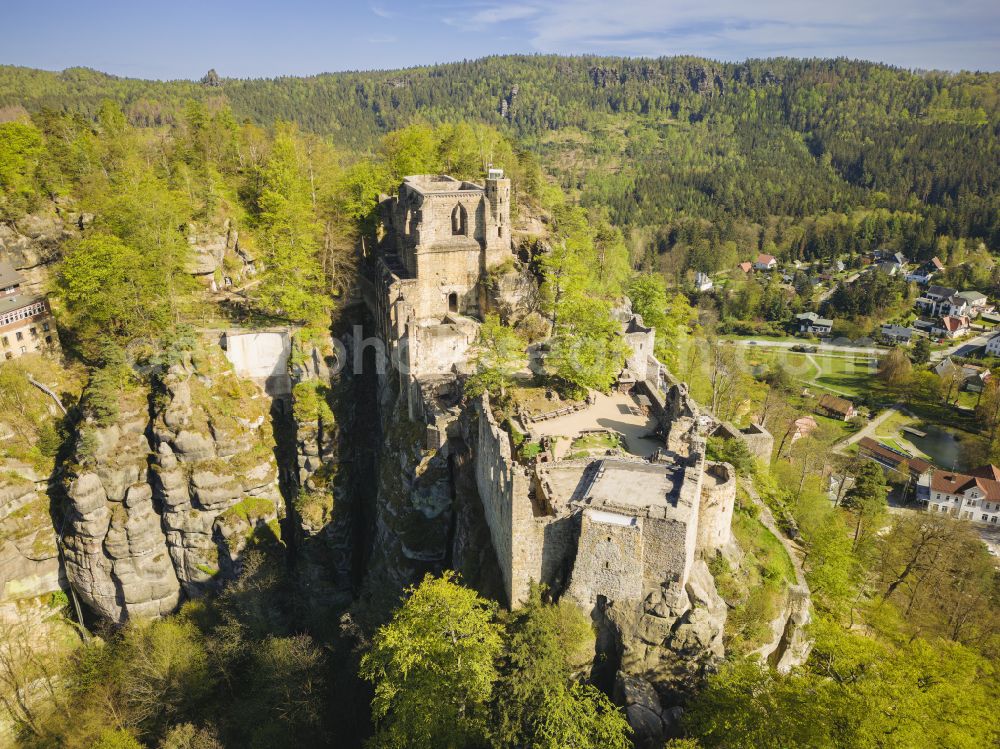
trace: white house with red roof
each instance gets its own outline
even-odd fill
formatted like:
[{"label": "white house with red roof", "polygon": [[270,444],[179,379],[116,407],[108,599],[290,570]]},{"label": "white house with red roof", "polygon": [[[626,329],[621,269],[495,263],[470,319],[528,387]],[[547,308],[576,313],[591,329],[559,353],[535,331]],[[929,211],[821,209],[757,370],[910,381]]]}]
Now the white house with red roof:
[{"label": "white house with red roof", "polygon": [[757,256],[754,265],[755,270],[770,271],[777,267],[777,260],[773,255],[762,253]]},{"label": "white house with red roof", "polygon": [[959,316],[947,315],[934,323],[931,329],[931,334],[936,336],[948,338],[955,338],[968,332],[971,326],[969,318],[964,316]]},{"label": "white house with red roof", "polygon": [[927,512],[945,513],[953,517],[977,523],[993,525],[1000,523],[1000,469],[992,465],[986,465],[964,473],[942,469],[934,469],[921,476],[918,483],[923,485],[924,491],[918,491],[918,496],[926,496]]}]

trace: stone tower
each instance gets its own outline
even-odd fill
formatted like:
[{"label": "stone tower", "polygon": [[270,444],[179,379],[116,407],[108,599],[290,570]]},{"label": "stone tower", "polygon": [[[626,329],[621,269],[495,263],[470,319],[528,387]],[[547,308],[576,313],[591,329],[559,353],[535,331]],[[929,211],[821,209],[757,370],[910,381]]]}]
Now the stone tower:
[{"label": "stone tower", "polygon": [[485,193],[487,206],[486,217],[486,251],[485,266],[489,268],[500,264],[509,257],[511,245],[510,224],[510,201],[511,183],[509,178],[505,178],[503,169],[489,168],[485,185]]}]

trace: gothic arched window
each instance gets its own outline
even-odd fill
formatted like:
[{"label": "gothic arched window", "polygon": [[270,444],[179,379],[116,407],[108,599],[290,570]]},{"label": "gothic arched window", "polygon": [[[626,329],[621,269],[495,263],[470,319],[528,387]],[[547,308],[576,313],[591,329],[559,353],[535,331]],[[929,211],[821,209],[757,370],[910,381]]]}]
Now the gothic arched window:
[{"label": "gothic arched window", "polygon": [[452,235],[467,235],[467,225],[468,217],[466,209],[463,205],[459,204],[453,209],[451,218],[452,220]]}]

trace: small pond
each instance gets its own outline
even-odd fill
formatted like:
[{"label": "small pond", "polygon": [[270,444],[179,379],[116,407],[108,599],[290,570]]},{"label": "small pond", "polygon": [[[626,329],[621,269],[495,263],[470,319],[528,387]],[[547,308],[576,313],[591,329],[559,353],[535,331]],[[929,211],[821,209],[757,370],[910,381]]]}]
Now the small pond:
[{"label": "small pond", "polygon": [[964,464],[960,439],[954,432],[931,425],[916,427],[927,433],[926,437],[917,437],[910,433],[904,433],[903,436],[931,459],[940,468],[963,470],[969,467]]}]

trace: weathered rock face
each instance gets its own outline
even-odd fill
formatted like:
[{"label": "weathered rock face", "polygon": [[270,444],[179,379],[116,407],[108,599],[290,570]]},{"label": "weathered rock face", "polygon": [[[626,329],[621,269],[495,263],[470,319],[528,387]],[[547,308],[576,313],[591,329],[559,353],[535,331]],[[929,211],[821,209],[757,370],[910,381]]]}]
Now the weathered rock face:
[{"label": "weathered rock face", "polygon": [[512,266],[491,274],[489,290],[489,305],[508,325],[516,325],[529,315],[539,309],[539,290],[538,283],[534,275],[527,267]]},{"label": "weathered rock face", "polygon": [[55,535],[49,512],[49,499],[46,492],[47,477],[40,476],[32,466],[16,461],[0,460],[0,603],[38,597],[59,590],[61,574]]},{"label": "weathered rock face", "polygon": [[0,370],[0,609],[7,604],[26,605],[32,599],[46,599],[65,584],[61,571],[48,489],[53,472],[63,412],[51,398],[30,382],[29,378],[74,398],[80,385],[75,372],[62,367],[55,361],[40,356],[29,356],[4,364]]},{"label": "weathered rock face", "polygon": [[104,427],[89,419],[80,426],[74,463],[66,484],[70,522],[64,540],[67,578],[86,606],[97,616],[118,623],[130,618],[159,616],[175,609],[183,594],[194,595],[238,573],[241,555],[248,545],[277,542],[281,535],[278,519],[283,513],[269,417],[270,399],[254,384],[236,378],[219,351],[209,350],[172,367],[159,380],[153,393],[137,387],[120,398],[118,419]]},{"label": "weathered rock face", "polygon": [[80,236],[81,230],[93,221],[93,215],[77,213],[74,206],[64,198],[59,203],[49,204],[46,209],[23,217],[12,223],[0,224],[0,256],[5,256],[21,272],[29,291],[41,293],[48,278],[48,266],[60,257],[62,244],[66,241]]},{"label": "weathered rock face", "polygon": [[655,683],[662,694],[682,695],[695,685],[712,665],[724,656],[723,635],[727,614],[726,604],[717,593],[714,580],[705,562],[699,559],[692,566],[683,594],[651,593],[638,605],[631,602],[612,602],[598,613],[599,623],[611,633],[603,648],[619,651],[620,670],[629,675],[641,677]]},{"label": "weathered rock face", "polygon": [[154,411],[151,429],[153,492],[161,504],[166,544],[181,586],[188,595],[196,595],[218,579],[236,575],[240,556],[248,544],[281,540],[279,522],[283,506],[278,485],[273,435],[269,418],[270,400],[256,385],[236,378],[218,350],[211,350],[182,365],[174,365],[161,380],[162,391],[155,400],[162,405]]},{"label": "weathered rock face", "polygon": [[780,673],[787,673],[792,669],[805,663],[813,646],[813,641],[806,633],[806,628],[812,620],[810,592],[806,586],[796,585],[788,589],[785,604],[780,612],[771,623],[772,638],[758,652],[759,656]]},{"label": "weathered rock face", "polygon": [[[294,504],[293,528],[296,534],[296,583],[310,602],[335,607],[347,606],[351,599],[354,542],[352,496],[354,456],[353,446],[346,438],[353,434],[355,425],[356,382],[350,371],[336,372],[338,352],[329,336],[320,341],[294,342],[290,370],[293,381],[292,406],[296,432],[297,494]],[[345,336],[341,356],[351,345],[350,336]]]},{"label": "weathered rock face", "polygon": [[188,271],[191,275],[205,279],[214,291],[233,285],[238,285],[239,281],[254,273],[254,260],[240,245],[239,233],[231,219],[226,219],[219,223],[208,225],[196,225],[192,224],[187,227],[187,240],[191,251],[189,256]]},{"label": "weathered rock face", "polygon": [[77,446],[75,467],[68,475],[69,525],[64,536],[65,561],[67,578],[85,605],[99,617],[120,623],[128,618],[157,616],[173,611],[179,600],[179,584],[169,557],[158,514],[154,509],[147,462],[150,446],[145,433],[148,421],[145,390],[137,388],[121,398],[119,420],[110,426],[100,426],[91,421],[81,424]]}]

